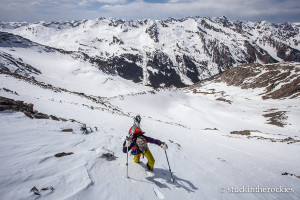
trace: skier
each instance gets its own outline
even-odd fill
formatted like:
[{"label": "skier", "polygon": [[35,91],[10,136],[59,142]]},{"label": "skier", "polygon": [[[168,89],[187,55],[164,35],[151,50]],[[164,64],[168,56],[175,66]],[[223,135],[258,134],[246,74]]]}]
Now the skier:
[{"label": "skier", "polygon": [[147,145],[148,142],[151,143],[158,145],[166,151],[168,147],[166,143],[162,142],[159,140],[146,136],[145,136],[140,127],[141,118],[138,114],[134,119],[134,125],[130,128],[129,133],[130,137],[127,137],[123,144],[123,152],[127,154],[127,150],[131,150],[131,154],[134,155],[134,159],[133,157],[134,162],[139,163],[140,161],[140,156],[142,155],[146,157],[148,161],[147,166],[148,169],[152,171],[154,166],[155,160]]}]

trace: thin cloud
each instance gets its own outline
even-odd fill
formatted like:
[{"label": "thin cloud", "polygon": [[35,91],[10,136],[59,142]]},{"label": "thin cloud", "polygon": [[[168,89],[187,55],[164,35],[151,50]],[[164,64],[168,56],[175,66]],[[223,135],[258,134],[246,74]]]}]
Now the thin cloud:
[{"label": "thin cloud", "polygon": [[108,5],[102,6],[100,10],[104,12],[111,17],[115,16],[119,18],[131,18],[135,19],[150,18],[158,19],[170,17],[201,16],[207,16],[211,17],[216,16],[216,17],[225,15],[233,19],[250,20],[264,20],[281,19],[285,20],[290,19],[294,21],[300,18],[300,11],[297,0],[273,1],[275,0],[253,0],[249,1],[237,0],[201,0],[193,1],[179,0],[177,1],[170,1],[167,3],[150,3],[142,1],[133,2],[125,5]]},{"label": "thin cloud", "polygon": [[115,4],[120,3],[124,4],[122,3],[126,3],[126,0],[94,0],[94,1],[102,3]]},{"label": "thin cloud", "polygon": [[46,21],[80,19],[93,19],[101,17],[109,17],[125,19],[143,19],[147,18],[154,19],[164,19],[170,17],[179,18],[189,16],[204,16],[213,17],[226,16],[231,19],[238,20],[260,21],[264,20],[276,22],[293,21],[299,21],[300,17],[300,6],[298,0],[152,0],[64,0],[58,0],[54,1],[46,0],[1,0],[0,5],[0,20],[9,21],[37,21],[42,20]]},{"label": "thin cloud", "polygon": [[96,3],[107,4],[111,5],[109,4],[124,4],[128,1],[126,0],[83,0],[79,2],[78,5],[83,6],[94,5]]}]

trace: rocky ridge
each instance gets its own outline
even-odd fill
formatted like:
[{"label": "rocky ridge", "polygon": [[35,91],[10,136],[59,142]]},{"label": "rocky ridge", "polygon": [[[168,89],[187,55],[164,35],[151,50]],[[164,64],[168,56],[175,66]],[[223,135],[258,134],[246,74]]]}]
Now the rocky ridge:
[{"label": "rocky ridge", "polygon": [[247,64],[235,67],[221,74],[215,81],[218,82],[223,82],[231,86],[231,85],[240,87],[243,89],[250,89],[263,88],[264,92],[261,94],[263,99],[272,99],[295,98],[300,95],[300,67],[299,63],[292,63],[270,64],[263,65],[255,63],[257,64]]}]

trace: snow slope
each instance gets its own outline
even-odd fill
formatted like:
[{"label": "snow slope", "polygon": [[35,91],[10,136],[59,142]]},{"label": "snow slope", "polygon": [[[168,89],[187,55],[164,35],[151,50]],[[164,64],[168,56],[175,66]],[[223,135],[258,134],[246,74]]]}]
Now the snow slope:
[{"label": "snow slope", "polygon": [[[280,100],[262,100],[259,90],[251,89],[245,90],[222,83],[208,82],[194,93],[190,90],[169,89],[151,91],[143,86],[128,82],[120,78],[100,73],[84,63],[66,63],[69,57],[50,53],[45,58],[43,53],[36,53],[29,50],[16,49],[10,53],[29,62],[34,67],[41,71],[42,75],[36,76],[37,81],[68,89],[61,91],[56,91],[50,88],[44,88],[8,74],[0,73],[0,96],[35,104],[34,109],[47,114],[68,119],[66,122],[47,119],[30,119],[20,112],[0,111],[0,159],[1,163],[0,174],[0,199],[34,199],[39,197],[29,191],[34,185],[39,189],[53,185],[54,191],[41,191],[41,199],[171,199],[283,199],[300,199],[300,179],[295,177],[300,175],[299,142],[289,144],[283,140],[289,136],[299,141],[299,123],[300,109],[299,98]],[[132,117],[140,113],[142,117],[142,128],[148,136],[159,139],[167,143],[169,147],[167,151],[172,171],[174,172],[175,183],[171,182],[168,166],[164,152],[160,147],[150,144],[149,147],[156,160],[154,173],[145,172],[146,159],[143,159],[141,164],[134,163],[129,155],[129,173],[130,179],[126,178],[126,155],[122,151],[122,145],[132,123]],[[265,123],[267,119],[261,115],[273,108],[287,111],[287,124],[284,128]],[[290,189],[288,192],[231,193],[233,188],[243,188],[253,187]],[[251,136],[260,136],[265,139],[232,134],[231,131],[251,130]],[[80,132],[81,123],[84,123],[95,131],[87,135]],[[101,101],[97,102],[75,92],[84,92],[91,96],[102,96]],[[98,88],[97,84],[109,78],[114,79],[109,87],[103,84]],[[53,155],[63,152],[73,152],[74,154],[58,158]],[[114,153],[113,157],[107,159],[102,156],[106,153]],[[67,128],[73,128],[73,133],[61,131]],[[232,102],[218,101],[219,96]],[[296,176],[284,176],[285,171]],[[41,59],[46,59],[50,62],[42,62]],[[75,74],[76,68],[81,73]],[[3,47],[0,51],[8,51]],[[274,138],[278,142],[271,142]],[[72,122],[71,118],[78,122]]]},{"label": "snow slope", "polygon": [[144,86],[135,84],[130,81],[117,76],[107,74],[102,72],[90,63],[79,59],[75,59],[70,55],[61,53],[57,51],[53,52],[47,52],[41,49],[33,48],[10,48],[0,47],[0,51],[10,55],[15,58],[40,70],[41,74],[31,74],[38,81],[50,83],[55,86],[78,92],[83,92],[91,95],[100,96],[113,96],[121,94],[126,94],[132,92],[137,92],[151,90],[151,88]]}]

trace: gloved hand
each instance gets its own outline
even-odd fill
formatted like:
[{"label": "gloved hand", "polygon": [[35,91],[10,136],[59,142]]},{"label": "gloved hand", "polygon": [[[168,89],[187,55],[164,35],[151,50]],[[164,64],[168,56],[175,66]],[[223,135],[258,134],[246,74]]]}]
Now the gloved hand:
[{"label": "gloved hand", "polygon": [[131,145],[131,140],[127,139],[125,141],[125,145],[123,146],[128,147]]},{"label": "gloved hand", "polygon": [[160,146],[160,147],[166,151],[168,148],[167,144],[163,142]]}]

